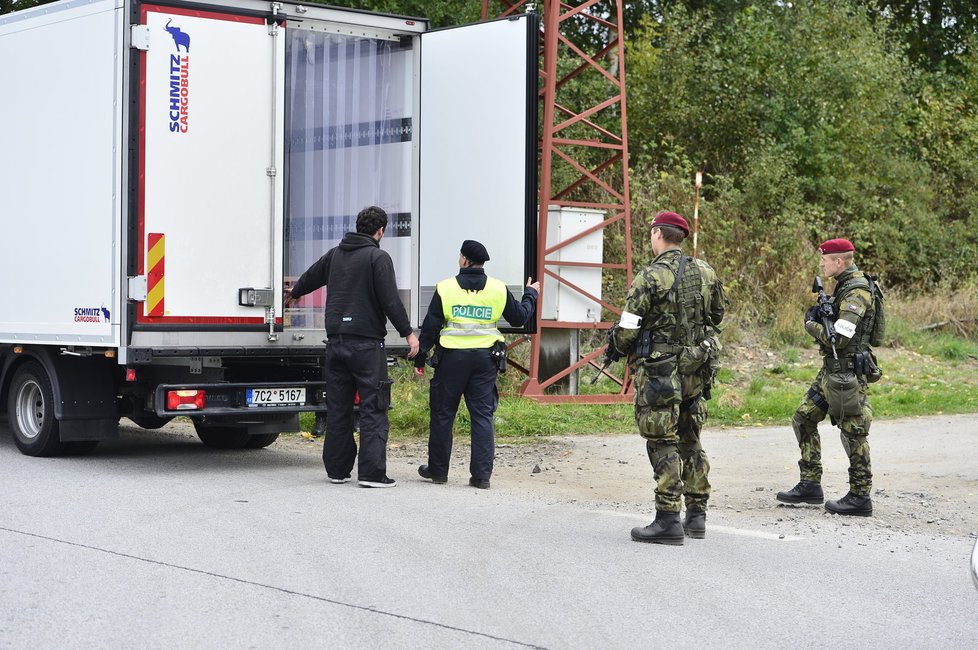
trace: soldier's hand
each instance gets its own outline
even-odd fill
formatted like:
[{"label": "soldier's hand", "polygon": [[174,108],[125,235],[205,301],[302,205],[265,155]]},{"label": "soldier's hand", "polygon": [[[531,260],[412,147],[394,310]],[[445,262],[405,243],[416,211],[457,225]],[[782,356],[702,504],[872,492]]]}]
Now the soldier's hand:
[{"label": "soldier's hand", "polygon": [[420,367],[415,367],[414,370],[414,374],[416,378],[423,378],[424,374],[424,367],[422,366]]},{"label": "soldier's hand", "polygon": [[604,358],[605,363],[608,364],[612,363],[620,359],[622,356],[618,351],[612,342],[609,342],[605,349]]},{"label": "soldier's hand", "polygon": [[818,305],[814,305],[807,310],[805,314],[805,323],[816,320],[818,315],[819,308]]}]

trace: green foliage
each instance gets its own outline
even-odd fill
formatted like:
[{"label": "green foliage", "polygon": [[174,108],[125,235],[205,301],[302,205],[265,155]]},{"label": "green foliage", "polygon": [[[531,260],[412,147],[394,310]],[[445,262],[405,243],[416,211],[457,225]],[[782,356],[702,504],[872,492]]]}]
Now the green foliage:
[{"label": "green foliage", "polygon": [[[884,371],[884,379],[870,387],[870,397],[875,417],[898,417],[939,413],[978,412],[978,344],[952,335],[914,332],[910,349],[887,347],[876,352]],[[719,371],[709,406],[709,426],[744,426],[764,424],[787,424],[821,365],[820,358],[808,353],[802,361],[798,348],[788,348],[773,356],[771,365],[724,367]],[[508,440],[530,440],[541,436],[573,434],[635,433],[633,404],[598,405],[592,404],[543,404],[519,397],[506,389],[519,385],[518,374],[503,376],[500,404],[495,417],[497,437]],[[422,379],[414,378],[412,367],[402,363],[392,369],[394,407],[390,413],[392,438],[425,437],[428,432],[428,389],[431,371]],[[455,425],[455,434],[463,439],[469,436],[469,419],[463,403]],[[311,431],[313,414],[302,414],[302,431]],[[893,323],[898,330],[907,327],[901,320]]]},{"label": "green foliage", "polygon": [[47,4],[55,0],[0,0],[0,15],[17,11],[40,5]]},{"label": "green foliage", "polygon": [[978,29],[978,19],[973,0],[946,0],[922,2],[918,0],[877,0],[868,4],[869,10],[889,24],[889,29],[905,42],[906,51],[912,60],[927,68],[934,69],[945,67],[956,68],[962,52],[972,52],[970,39]]},{"label": "green foliage", "polygon": [[647,239],[646,225],[654,212],[668,207],[691,217],[694,171],[706,172],[700,205],[700,251],[720,272],[738,313],[748,321],[775,325],[771,335],[776,343],[794,345],[798,311],[811,303],[806,291],[816,268],[815,244],[828,237],[845,236],[856,241],[859,265],[881,275],[885,286],[923,287],[962,283],[978,274],[973,261],[978,255],[978,59],[969,46],[957,58],[956,71],[923,72],[907,61],[902,33],[864,3],[851,0],[832,3],[805,0],[791,3],[744,2],[735,7],[715,2],[660,3],[659,18],[646,17],[629,46],[629,126],[633,168],[631,185],[635,241]]}]

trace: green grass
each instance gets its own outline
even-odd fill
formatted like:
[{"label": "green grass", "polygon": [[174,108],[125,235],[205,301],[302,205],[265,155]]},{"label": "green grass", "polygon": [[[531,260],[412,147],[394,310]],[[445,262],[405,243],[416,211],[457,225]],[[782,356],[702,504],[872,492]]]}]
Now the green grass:
[{"label": "green grass", "polygon": [[[884,372],[883,380],[870,386],[870,399],[875,419],[936,414],[978,412],[978,345],[971,341],[944,334],[932,335],[897,327],[896,335],[906,347],[897,348],[885,347],[876,352]],[[777,352],[770,366],[737,371],[735,363],[720,370],[709,407],[710,417],[709,426],[787,425],[819,368],[821,362],[807,350],[803,356],[797,348],[787,348]],[[514,442],[552,435],[624,433],[636,431],[631,403],[608,405],[538,403],[516,395],[523,375],[512,369],[499,380],[502,394],[496,416],[496,437]],[[410,367],[403,364],[391,368],[393,409],[390,416],[392,438],[425,437],[428,431],[428,386],[432,372],[429,368],[423,379],[415,378]],[[589,383],[596,371],[590,368],[580,374],[580,392],[615,392],[616,384],[603,377],[593,386]],[[456,421],[456,434],[468,436],[469,419],[463,402]],[[312,414],[303,414],[301,419],[303,431],[312,430]]]}]

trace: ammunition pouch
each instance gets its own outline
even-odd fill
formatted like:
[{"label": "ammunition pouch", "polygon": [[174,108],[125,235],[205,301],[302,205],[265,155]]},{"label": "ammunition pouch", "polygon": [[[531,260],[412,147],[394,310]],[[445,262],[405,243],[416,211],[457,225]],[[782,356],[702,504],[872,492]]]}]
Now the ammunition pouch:
[{"label": "ammunition pouch", "polygon": [[880,380],[883,373],[877,362],[874,354],[869,350],[857,352],[854,359],[854,371],[857,376],[864,378],[867,383],[874,383]]},{"label": "ammunition pouch", "polygon": [[678,370],[680,375],[701,377],[703,381],[702,397],[706,400],[712,399],[712,386],[720,366],[720,357],[721,345],[717,336],[713,335],[701,341],[698,345],[681,347],[678,358]]},{"label": "ammunition pouch", "polygon": [[668,408],[681,403],[681,385],[678,373],[677,358],[674,354],[652,358],[644,358],[639,361],[637,370],[636,403],[638,407],[648,407],[657,409]]},{"label": "ammunition pouch", "polygon": [[499,373],[503,373],[506,371],[507,363],[507,347],[505,341],[498,341],[489,349],[490,356],[496,365]]},{"label": "ammunition pouch", "polygon": [[837,421],[841,421],[846,417],[863,415],[863,402],[858,378],[855,369],[856,365],[855,357],[845,357],[838,359],[825,359],[826,376],[825,389],[825,399],[828,405],[827,413]]},{"label": "ammunition pouch", "polygon": [[643,359],[651,355],[652,351],[651,331],[647,329],[642,329],[639,335],[637,343],[635,347],[635,357],[638,359]]},{"label": "ammunition pouch", "polygon": [[700,344],[695,346],[684,346],[679,353],[678,358],[678,370],[681,375],[692,375],[698,372],[708,360],[709,355],[709,351]]},{"label": "ammunition pouch", "polygon": [[823,361],[823,366],[827,374],[828,373],[843,373],[847,372],[855,374],[855,357],[841,357],[837,359],[829,357],[825,357]]}]

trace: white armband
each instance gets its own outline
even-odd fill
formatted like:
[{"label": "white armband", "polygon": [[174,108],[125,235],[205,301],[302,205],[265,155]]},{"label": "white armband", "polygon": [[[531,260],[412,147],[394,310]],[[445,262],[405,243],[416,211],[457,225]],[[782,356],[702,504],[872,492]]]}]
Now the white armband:
[{"label": "white armband", "polygon": [[639,316],[623,310],[619,323],[619,324],[622,329],[639,329],[642,318]]},{"label": "white armband", "polygon": [[856,327],[853,323],[839,318],[834,325],[837,333],[850,338],[855,334]]}]

